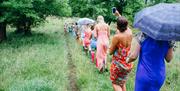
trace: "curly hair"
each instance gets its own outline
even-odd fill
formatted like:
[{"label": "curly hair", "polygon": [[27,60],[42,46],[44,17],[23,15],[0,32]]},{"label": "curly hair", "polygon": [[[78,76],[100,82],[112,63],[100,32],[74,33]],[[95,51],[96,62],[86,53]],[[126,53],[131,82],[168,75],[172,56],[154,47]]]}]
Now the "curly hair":
[{"label": "curly hair", "polygon": [[121,32],[125,32],[123,31],[127,30],[128,22],[126,18],[122,17],[118,17],[117,22],[117,29]]}]

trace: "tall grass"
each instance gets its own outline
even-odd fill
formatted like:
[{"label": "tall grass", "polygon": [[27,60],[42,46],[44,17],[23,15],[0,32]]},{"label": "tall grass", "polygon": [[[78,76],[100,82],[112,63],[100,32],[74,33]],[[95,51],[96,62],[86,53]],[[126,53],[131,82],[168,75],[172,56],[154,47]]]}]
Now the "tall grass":
[{"label": "tall grass", "polygon": [[[14,29],[13,28],[9,28],[7,41],[0,44],[0,91],[67,91],[69,86],[68,74],[67,51],[65,45],[65,38],[63,30],[63,23],[67,20],[54,18],[55,17],[46,19],[49,21],[39,27],[33,29],[33,36],[29,37],[26,37],[22,35],[16,35],[13,33]],[[94,64],[90,62],[90,57],[85,55],[85,54],[82,50],[82,48],[70,34],[68,37],[69,39],[70,51],[72,55],[72,60],[75,65],[76,69],[77,85],[81,91],[112,91],[113,89],[111,85],[111,82],[109,78],[109,72],[106,72],[100,75]],[[166,64],[166,72],[167,70],[166,80],[161,90],[162,91],[180,91],[180,69],[178,69],[180,65],[180,43],[177,43],[178,49],[177,47],[174,54],[174,58],[170,64]],[[137,60],[133,70],[131,73],[127,82],[127,91],[133,91],[134,87],[134,82]],[[110,65],[110,55],[108,58],[108,65]],[[70,19],[68,19],[68,22],[73,21]]]},{"label": "tall grass", "polygon": [[64,28],[57,26],[62,23],[57,19],[51,19],[51,20],[43,25],[37,28],[33,28],[33,36],[29,37],[27,37],[20,35],[16,35],[13,33],[13,29],[10,29],[10,31],[8,31],[8,40],[0,44],[0,91],[66,91],[67,83],[67,72],[66,74],[67,66],[66,59],[63,52],[64,50],[64,38],[61,31]]}]

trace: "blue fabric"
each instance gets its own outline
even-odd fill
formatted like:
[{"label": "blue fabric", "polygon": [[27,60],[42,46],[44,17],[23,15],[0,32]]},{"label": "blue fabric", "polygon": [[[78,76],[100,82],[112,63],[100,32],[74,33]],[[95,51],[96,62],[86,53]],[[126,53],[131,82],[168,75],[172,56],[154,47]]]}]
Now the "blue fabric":
[{"label": "blue fabric", "polygon": [[95,50],[97,46],[97,41],[94,37],[94,35],[92,35],[92,37],[90,45],[92,50]]},{"label": "blue fabric", "polygon": [[159,91],[164,82],[165,78],[165,63],[164,59],[170,46],[169,45],[168,41],[158,41],[153,39],[149,37],[147,37],[144,41],[140,43],[141,45],[141,49],[140,53],[139,60],[137,68],[135,84],[135,91]]},{"label": "blue fabric", "polygon": [[92,49],[96,49],[96,47],[97,41],[92,39],[90,44]]},{"label": "blue fabric", "polygon": [[165,3],[161,3],[150,7],[148,7],[142,10],[135,15],[134,22],[134,27],[139,29],[144,33],[154,39],[159,40],[166,40],[171,41],[173,40],[180,41],[180,3],[167,4]]},{"label": "blue fabric", "polygon": [[84,32],[81,32],[81,39],[83,40],[85,36]]},{"label": "blue fabric", "polygon": [[91,24],[95,23],[95,21],[91,19],[87,18],[81,18],[76,22],[80,25],[84,25]]}]

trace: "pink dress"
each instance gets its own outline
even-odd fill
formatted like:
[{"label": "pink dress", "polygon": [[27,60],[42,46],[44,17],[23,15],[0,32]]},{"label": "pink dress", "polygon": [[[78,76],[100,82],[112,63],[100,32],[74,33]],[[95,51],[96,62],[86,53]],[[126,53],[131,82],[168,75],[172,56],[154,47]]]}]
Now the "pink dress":
[{"label": "pink dress", "polygon": [[91,30],[88,30],[84,32],[85,36],[83,42],[84,42],[84,46],[87,47],[91,46],[90,45],[90,38],[92,33]]},{"label": "pink dress", "polygon": [[97,58],[96,63],[96,67],[100,70],[104,67],[105,67],[106,64],[107,54],[109,44],[109,40],[110,32],[109,27],[108,25],[104,23],[100,23],[99,25],[98,23],[95,27],[95,35],[94,35],[97,39],[97,45],[96,60]]}]

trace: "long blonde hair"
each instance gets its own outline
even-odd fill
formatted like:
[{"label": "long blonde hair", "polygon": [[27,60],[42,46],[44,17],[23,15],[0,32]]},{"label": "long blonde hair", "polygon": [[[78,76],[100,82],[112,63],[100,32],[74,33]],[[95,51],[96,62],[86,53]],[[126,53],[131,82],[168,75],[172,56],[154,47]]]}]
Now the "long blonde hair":
[{"label": "long blonde hair", "polygon": [[97,18],[97,23],[104,23],[104,17],[101,15],[100,14]]}]

